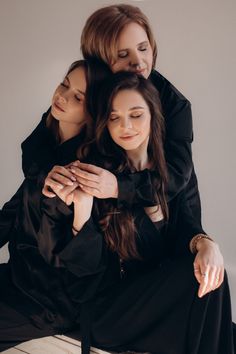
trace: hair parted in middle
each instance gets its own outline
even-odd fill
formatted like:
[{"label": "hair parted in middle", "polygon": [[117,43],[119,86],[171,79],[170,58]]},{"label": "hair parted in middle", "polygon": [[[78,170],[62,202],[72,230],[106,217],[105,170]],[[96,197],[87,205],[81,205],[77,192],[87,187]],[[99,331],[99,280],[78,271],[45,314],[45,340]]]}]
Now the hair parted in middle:
[{"label": "hair parted in middle", "polygon": [[[81,67],[84,69],[86,81],[85,104],[86,110],[88,115],[88,119],[85,123],[83,128],[84,136],[85,140],[90,140],[93,133],[93,126],[95,114],[94,97],[96,97],[102,81],[112,73],[109,66],[102,61],[96,58],[90,58],[86,60],[82,59],[74,62],[70,65],[65,77],[75,70]],[[58,120],[55,119],[49,111],[47,119],[47,126],[52,132],[56,140],[58,141],[60,140],[59,133],[59,125]]]},{"label": "hair parted in middle", "polygon": [[119,4],[104,7],[97,10],[88,18],[82,32],[81,39],[81,50],[84,58],[96,57],[110,65],[116,61],[117,57],[117,45],[119,36],[121,32],[125,27],[127,25],[131,23],[137,23],[144,29],[147,34],[153,53],[153,69],[156,63],[157,51],[157,47],[151,27],[148,19],[138,7],[126,4]]},{"label": "hair parted in middle", "polygon": [[[149,108],[151,117],[150,126],[150,132],[148,146],[148,157],[152,170],[156,172],[152,174],[153,199],[161,208],[165,219],[168,219],[168,209],[165,196],[165,192],[167,181],[167,170],[163,145],[164,141],[165,131],[164,118],[161,111],[161,105],[158,92],[149,80],[130,72],[119,72],[104,82],[99,92],[97,99],[97,118],[95,130],[96,144],[97,148],[101,155],[102,167],[111,171],[115,174],[124,173],[128,174],[135,171],[124,149],[117,145],[112,139],[109,133],[107,125],[112,109],[113,101],[119,91],[126,90],[127,94],[130,89],[136,91],[143,97]],[[105,238],[108,245],[113,251],[117,252],[122,259],[137,258],[141,258],[136,247],[136,241],[134,217],[130,210],[118,210],[116,206],[110,200],[98,200],[98,212],[102,228],[105,234]]]}]

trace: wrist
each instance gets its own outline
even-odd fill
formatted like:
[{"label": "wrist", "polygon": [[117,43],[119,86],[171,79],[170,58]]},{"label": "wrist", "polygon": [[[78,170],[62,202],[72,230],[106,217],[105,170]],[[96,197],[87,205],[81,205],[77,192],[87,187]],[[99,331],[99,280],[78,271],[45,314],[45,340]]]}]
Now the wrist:
[{"label": "wrist", "polygon": [[196,234],[191,240],[189,246],[191,253],[196,254],[200,249],[206,245],[209,245],[209,242],[214,243],[215,243],[213,239],[207,235],[203,234]]}]

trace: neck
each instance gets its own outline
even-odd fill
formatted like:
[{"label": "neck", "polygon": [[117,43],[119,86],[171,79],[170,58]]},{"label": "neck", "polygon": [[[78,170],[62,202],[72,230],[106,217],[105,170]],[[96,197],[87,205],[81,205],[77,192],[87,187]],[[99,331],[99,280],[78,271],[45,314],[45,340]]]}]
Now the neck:
[{"label": "neck", "polygon": [[135,150],[129,150],[127,151],[127,155],[132,164],[134,168],[138,171],[144,170],[145,168],[149,168],[150,166],[147,149],[148,143],[148,138],[146,142],[145,142]]},{"label": "neck", "polygon": [[63,122],[59,122],[59,129],[60,143],[62,143],[72,138],[80,133],[82,126],[78,124],[75,124]]}]

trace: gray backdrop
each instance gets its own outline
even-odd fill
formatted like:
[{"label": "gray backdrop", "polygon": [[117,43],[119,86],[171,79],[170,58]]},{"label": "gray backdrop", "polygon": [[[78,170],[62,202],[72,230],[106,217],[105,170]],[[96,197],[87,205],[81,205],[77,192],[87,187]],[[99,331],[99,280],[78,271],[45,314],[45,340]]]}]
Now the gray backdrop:
[{"label": "gray backdrop", "polygon": [[[236,114],[236,75],[235,66],[236,4],[235,0],[201,0],[197,1],[181,0],[176,1],[162,0],[145,0],[143,1],[122,1],[140,6],[150,19],[158,44],[159,51],[157,65],[158,70],[177,86],[192,103],[194,126],[194,134],[193,155],[201,194],[203,214],[203,223],[206,230],[221,246],[230,280],[234,320],[236,320],[236,292],[235,231],[236,227],[235,204],[236,200],[235,183],[236,160],[235,155],[236,125],[235,120]],[[20,143],[29,134],[39,121],[42,114],[49,106],[53,91],[65,73],[69,64],[80,56],[80,35],[86,19],[94,10],[104,5],[116,3],[112,1],[89,0],[83,1],[71,0],[0,0],[0,97],[1,117],[0,121],[1,205],[13,195],[22,180]],[[7,251],[5,247],[0,254],[2,263],[7,257]]]}]

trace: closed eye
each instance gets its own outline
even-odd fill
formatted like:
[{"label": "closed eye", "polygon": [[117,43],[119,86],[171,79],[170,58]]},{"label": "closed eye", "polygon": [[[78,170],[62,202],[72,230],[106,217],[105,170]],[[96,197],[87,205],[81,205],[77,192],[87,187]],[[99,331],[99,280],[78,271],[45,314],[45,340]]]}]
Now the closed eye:
[{"label": "closed eye", "polygon": [[69,87],[65,82],[61,82],[60,85],[63,87],[68,88]]},{"label": "closed eye", "polygon": [[80,96],[76,95],[75,97],[77,101],[80,101],[78,102],[82,101]]},{"label": "closed eye", "polygon": [[139,51],[145,51],[149,48],[145,47],[141,47],[140,46]]},{"label": "closed eye", "polygon": [[115,121],[119,119],[119,116],[110,116],[109,120],[111,121]]},{"label": "closed eye", "polygon": [[122,52],[119,52],[118,55],[119,58],[126,58],[128,56],[128,52],[126,51]]},{"label": "closed eye", "polygon": [[130,117],[133,118],[138,118],[142,117],[143,113],[144,112],[134,112],[130,114]]}]

